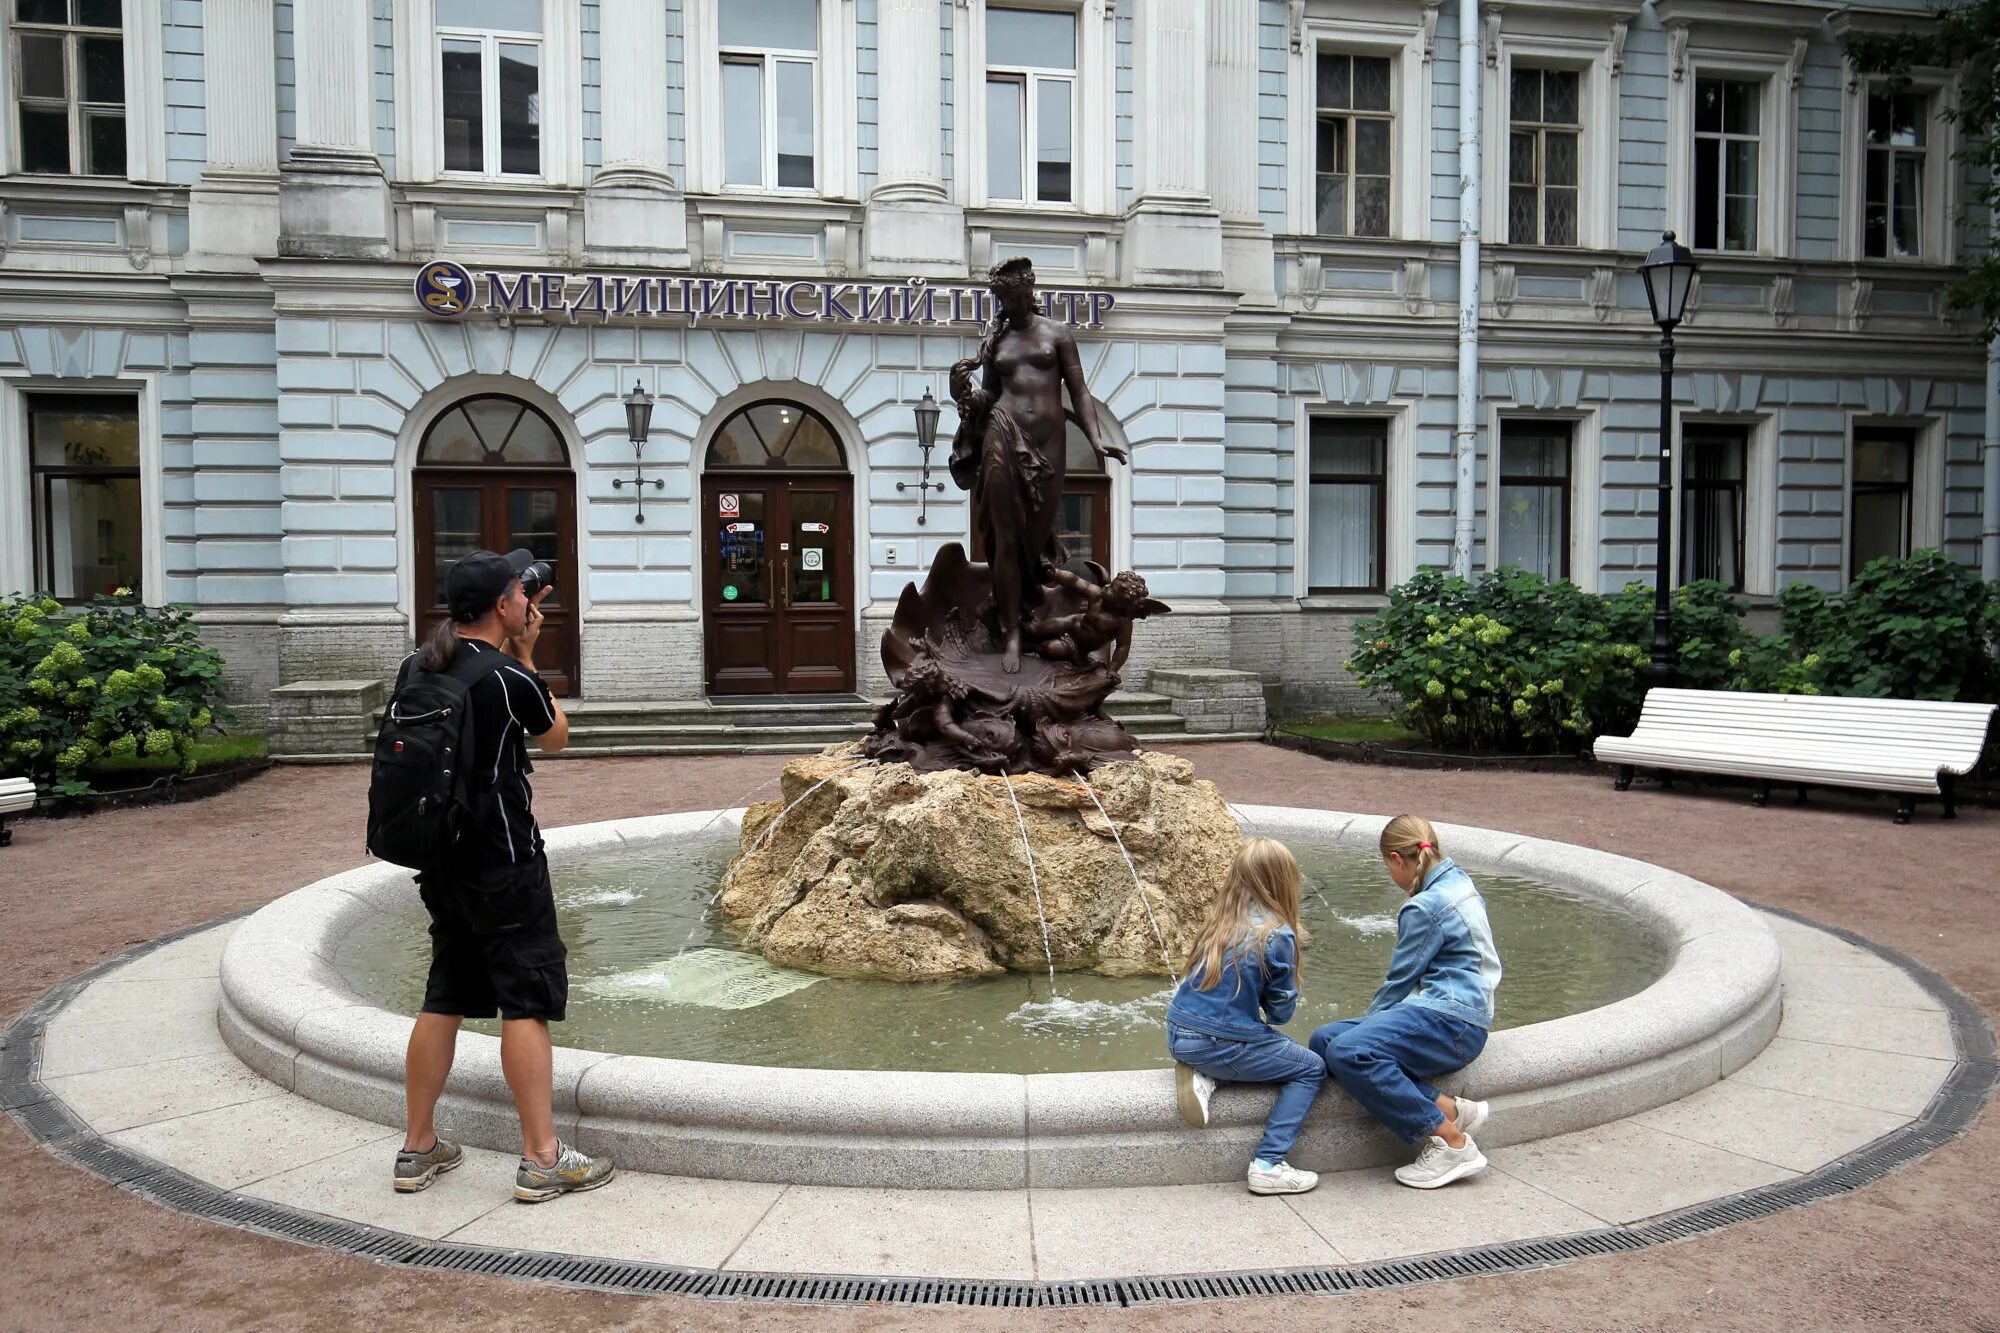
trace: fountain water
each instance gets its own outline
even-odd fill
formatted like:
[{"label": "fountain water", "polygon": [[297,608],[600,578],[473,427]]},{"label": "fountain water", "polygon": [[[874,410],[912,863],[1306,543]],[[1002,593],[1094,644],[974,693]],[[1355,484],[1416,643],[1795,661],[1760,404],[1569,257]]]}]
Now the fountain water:
[{"label": "fountain water", "polygon": [[1133,879],[1134,887],[1160,947],[1162,960],[1168,975],[1172,977],[1174,970],[1171,955],[1134,862],[1113,821],[1094,788],[1082,771],[1072,770],[1073,774],[1083,786],[1106,823]]},{"label": "fountain water", "polygon": [[1002,773],[1021,834],[1024,856],[1027,861],[1033,891],[1041,926],[1041,931],[1050,980],[1052,998],[1056,995],[1057,989],[1052,950],[1046,912],[1040,892],[1039,881],[1024,817],[1022,813],[1009,776]]},{"label": "fountain water", "polygon": [[[791,811],[836,777],[858,768],[874,765],[877,761],[863,758],[835,770],[815,783],[783,809],[762,832],[753,846],[731,863],[714,893],[710,897],[673,958],[677,959],[685,954],[706,922],[709,914],[731,885],[738,867],[767,843]],[[770,779],[751,790],[756,791],[778,779]],[[716,816],[711,818],[710,824],[724,812],[718,811]]]}]

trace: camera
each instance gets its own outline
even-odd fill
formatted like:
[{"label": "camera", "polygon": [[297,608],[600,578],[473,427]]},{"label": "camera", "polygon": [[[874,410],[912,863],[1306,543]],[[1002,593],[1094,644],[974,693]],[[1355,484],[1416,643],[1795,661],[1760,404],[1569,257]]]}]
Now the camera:
[{"label": "camera", "polygon": [[546,588],[551,587],[554,582],[554,571],[551,562],[537,560],[530,563],[520,574],[520,583],[524,596],[531,600]]}]

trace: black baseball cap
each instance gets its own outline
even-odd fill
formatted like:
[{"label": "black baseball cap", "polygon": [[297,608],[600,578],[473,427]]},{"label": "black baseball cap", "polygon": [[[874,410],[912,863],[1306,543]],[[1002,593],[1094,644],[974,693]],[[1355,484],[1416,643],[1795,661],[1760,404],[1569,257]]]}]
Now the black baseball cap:
[{"label": "black baseball cap", "polygon": [[463,557],[450,568],[445,579],[445,600],[452,618],[461,623],[471,623],[484,617],[533,561],[533,555],[526,549],[516,549],[503,556],[483,549]]}]

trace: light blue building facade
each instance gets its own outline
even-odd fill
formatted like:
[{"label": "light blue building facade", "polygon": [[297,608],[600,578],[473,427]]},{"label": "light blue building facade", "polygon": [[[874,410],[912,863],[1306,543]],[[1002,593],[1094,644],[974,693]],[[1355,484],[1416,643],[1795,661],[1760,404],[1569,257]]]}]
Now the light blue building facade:
[{"label": "light blue building facade", "polygon": [[[999,257],[1028,255],[1076,339],[1107,438],[1132,450],[1130,470],[1077,471],[1064,522],[1076,552],[1140,571],[1176,613],[1146,627],[1138,661],[1254,670],[1298,708],[1354,702],[1342,664],[1354,622],[1421,566],[1449,564],[1454,534],[1461,164],[1458,5],[1381,0],[42,0],[10,7],[0,211],[0,588],[80,597],[117,584],[195,607],[252,719],[275,686],[387,675],[434,612],[435,570],[473,544],[530,544],[562,566],[553,673],[566,693],[608,701],[880,690],[876,643],[897,595],[969,521],[962,493],[927,491],[913,406],[929,389],[954,427],[944,376],[981,335],[980,275]],[[1483,183],[1474,565],[1520,564],[1608,591],[1655,568],[1659,342],[1635,266],[1668,228],[1694,243],[1703,271],[1678,357],[1675,577],[1721,577],[1758,603],[1796,579],[1837,591],[1870,556],[1931,546],[1980,561],[1985,353],[1937,291],[1988,232],[1959,163],[1949,70],[1893,93],[1845,64],[1840,34],[1924,22],[1924,2],[1838,6],[1802,0],[1511,0],[1486,6],[1479,27]],[[644,450],[630,443],[624,397],[636,386],[655,401]]]}]

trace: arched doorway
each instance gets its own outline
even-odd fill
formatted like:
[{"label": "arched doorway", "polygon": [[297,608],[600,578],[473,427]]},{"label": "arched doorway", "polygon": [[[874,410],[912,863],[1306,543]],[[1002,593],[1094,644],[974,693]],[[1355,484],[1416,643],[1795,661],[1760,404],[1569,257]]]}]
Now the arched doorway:
[{"label": "arched doorway", "polygon": [[852,482],[838,436],[822,415],[797,402],[767,399],[736,411],[715,431],[705,455],[702,494],[706,671],[709,691],[723,695],[851,692],[854,688],[854,632]]},{"label": "arched doorway", "polygon": [[502,552],[523,547],[555,568],[554,590],[541,605],[545,621],[536,652],[536,664],[555,695],[573,696],[580,687],[578,625],[581,569],[576,558],[575,484],[561,434],[541,410],[518,398],[503,394],[478,394],[456,402],[430,423],[419,446],[413,473],[418,635],[427,635],[444,616],[443,576],[460,557],[481,548]]},{"label": "arched doorway", "polygon": [[[1064,491],[1058,533],[1073,562],[1090,560],[1110,571],[1114,566],[1111,524],[1111,479],[1074,420],[1066,423]],[[987,559],[983,532],[972,533],[972,559],[982,561]],[[1105,430],[1106,410],[1099,406],[1100,438],[1107,444],[1117,443]]]}]

